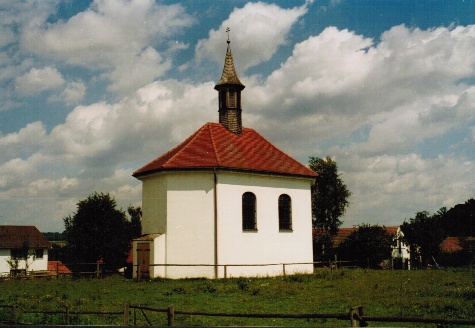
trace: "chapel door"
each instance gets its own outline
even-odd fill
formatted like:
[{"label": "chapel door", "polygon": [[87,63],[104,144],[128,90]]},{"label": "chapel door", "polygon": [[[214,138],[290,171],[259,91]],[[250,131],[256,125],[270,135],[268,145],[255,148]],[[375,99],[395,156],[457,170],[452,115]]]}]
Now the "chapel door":
[{"label": "chapel door", "polygon": [[137,255],[137,277],[139,281],[143,278],[150,278],[150,243],[139,243],[138,242],[136,251]]}]

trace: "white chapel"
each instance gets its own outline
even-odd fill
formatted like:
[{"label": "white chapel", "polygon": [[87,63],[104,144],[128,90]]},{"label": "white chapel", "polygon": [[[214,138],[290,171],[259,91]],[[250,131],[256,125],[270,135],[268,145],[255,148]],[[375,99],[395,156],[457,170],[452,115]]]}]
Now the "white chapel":
[{"label": "white chapel", "polygon": [[216,278],[249,276],[272,276],[285,274],[313,272],[312,237],[311,187],[317,177],[316,173],[278,149],[254,130],[242,126],[241,93],[245,87],[236,75],[229,40],[221,80],[215,86],[219,96],[219,123],[206,123],[179,145],[134,172],[133,176],[142,181],[142,237],[134,241],[134,276],[177,278],[201,277]]}]

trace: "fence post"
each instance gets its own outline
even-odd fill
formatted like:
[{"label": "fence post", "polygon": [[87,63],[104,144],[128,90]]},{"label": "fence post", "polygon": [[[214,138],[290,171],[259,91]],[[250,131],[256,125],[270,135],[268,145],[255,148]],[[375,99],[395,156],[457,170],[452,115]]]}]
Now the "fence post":
[{"label": "fence post", "polygon": [[18,325],[18,309],[16,305],[14,305],[13,308],[13,321],[15,326]]},{"label": "fence post", "polygon": [[133,326],[137,326],[136,321],[137,323],[136,313],[136,309],[134,306],[134,310],[133,315],[134,313],[133,320]]},{"label": "fence post", "polygon": [[368,326],[366,322],[362,319],[365,314],[365,308],[363,306],[359,306],[358,308],[359,322],[359,326],[362,327],[366,327]]},{"label": "fence post", "polygon": [[224,279],[227,279],[227,265],[224,265]]},{"label": "fence post", "polygon": [[285,263],[281,264],[283,265],[283,275],[285,278],[286,274],[285,267]]},{"label": "fence post", "polygon": [[124,313],[123,324],[124,326],[128,326],[129,324],[129,305],[128,303],[124,303]]},{"label": "fence post", "polygon": [[100,274],[100,264],[98,261],[96,264],[96,278],[99,278]]},{"label": "fence post", "polygon": [[167,310],[168,326],[174,326],[174,305],[170,305]]},{"label": "fence post", "polygon": [[352,307],[351,307],[349,312],[350,326],[351,327],[357,327],[356,325],[356,321],[354,317],[355,313],[356,313],[354,308]]},{"label": "fence post", "polygon": [[70,315],[69,306],[66,306],[65,317],[65,325],[69,325],[70,321]]}]

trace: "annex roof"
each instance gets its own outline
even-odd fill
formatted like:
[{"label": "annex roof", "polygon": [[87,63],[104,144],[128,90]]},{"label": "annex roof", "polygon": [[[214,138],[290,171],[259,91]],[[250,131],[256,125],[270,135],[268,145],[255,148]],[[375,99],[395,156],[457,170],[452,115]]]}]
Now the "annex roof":
[{"label": "annex roof", "polygon": [[4,225],[0,227],[0,248],[5,249],[15,249],[22,248],[26,244],[31,248],[49,248],[51,244],[38,229],[34,226],[20,226]]},{"label": "annex roof", "polygon": [[133,176],[137,178],[160,171],[190,169],[222,169],[263,173],[281,175],[299,176],[303,177],[316,178],[318,174],[286,154],[273,145],[254,130],[247,128],[242,128],[242,134],[237,135],[229,131],[222,125],[218,123],[206,123],[182,143],[134,172]]},{"label": "annex roof", "polygon": [[48,271],[55,274],[68,274],[72,273],[71,270],[60,261],[48,261],[47,266],[48,264]]}]

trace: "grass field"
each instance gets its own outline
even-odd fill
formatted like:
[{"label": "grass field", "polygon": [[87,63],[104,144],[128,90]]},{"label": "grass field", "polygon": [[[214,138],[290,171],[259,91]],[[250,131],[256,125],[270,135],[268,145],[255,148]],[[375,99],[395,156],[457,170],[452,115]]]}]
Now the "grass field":
[{"label": "grass field", "polygon": [[[17,305],[26,310],[42,310],[46,311],[63,310],[69,305],[70,311],[122,311],[124,303],[164,309],[173,303],[176,311],[224,312],[251,313],[347,313],[352,306],[363,305],[370,316],[394,316],[440,318],[475,319],[475,269],[460,269],[421,270],[413,271],[383,271],[356,269],[342,269],[332,273],[327,269],[318,269],[315,274],[268,278],[233,278],[225,280],[208,280],[204,279],[136,281],[117,276],[100,279],[70,279],[10,281],[0,282],[0,305]],[[214,325],[345,326],[350,322],[319,319],[251,319],[176,315],[175,325],[191,325],[206,326]],[[123,316],[103,315],[71,315],[71,324],[122,324]],[[63,315],[31,314],[24,313],[19,316],[20,322],[39,324],[62,324]],[[166,314],[147,312],[147,316],[153,325],[167,325]],[[11,319],[11,309],[0,309],[0,320]],[[142,313],[136,312],[137,325],[147,325]],[[373,326],[401,326],[396,323],[372,323]]]}]

